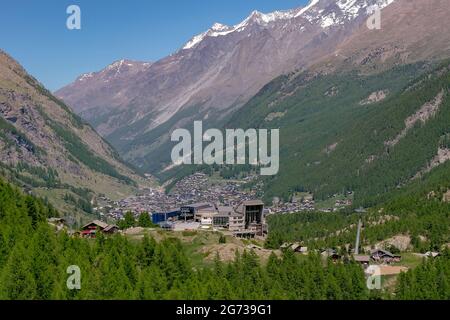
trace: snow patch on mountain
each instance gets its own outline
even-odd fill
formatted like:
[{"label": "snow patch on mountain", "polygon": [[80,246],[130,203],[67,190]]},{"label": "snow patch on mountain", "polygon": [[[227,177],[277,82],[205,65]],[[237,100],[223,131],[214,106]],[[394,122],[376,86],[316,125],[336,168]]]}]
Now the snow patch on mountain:
[{"label": "snow patch on mountain", "polygon": [[194,47],[208,36],[213,37],[225,36],[233,32],[241,32],[245,30],[248,26],[255,23],[262,26],[266,26],[273,22],[281,20],[288,20],[294,18],[296,10],[290,10],[286,11],[276,11],[271,13],[265,14],[258,11],[253,11],[250,16],[237,25],[231,26],[224,25],[219,23],[215,23],[210,29],[205,32],[194,37],[182,48],[185,50],[190,49]]},{"label": "snow patch on mountain", "polygon": [[321,23],[321,27],[323,28],[327,28],[336,24],[336,15],[333,11],[331,14],[325,17],[322,17]]},{"label": "snow patch on mountain", "polygon": [[393,3],[396,0],[337,0],[336,4],[339,10],[340,11],[330,11],[326,13],[319,12],[320,14],[316,17],[316,21],[320,24],[323,29],[338,25],[344,25],[348,21],[353,20],[362,15],[366,16],[372,14],[375,9],[382,9]]},{"label": "snow patch on mountain", "polygon": [[86,73],[81,75],[77,80],[81,82],[86,80],[92,78],[94,74],[91,71],[90,73]]},{"label": "snow patch on mountain", "polygon": [[110,78],[113,78],[122,74],[122,72],[126,73],[133,72],[137,72],[140,70],[145,70],[149,68],[152,64],[151,62],[141,62],[133,61],[125,59],[121,59],[109,65],[100,71],[96,72],[91,72],[83,74],[75,81],[82,82],[89,80],[96,79],[99,77],[106,78],[102,81],[109,82]]},{"label": "snow patch on mountain", "polygon": [[312,8],[318,4],[320,0],[312,0],[308,5],[300,10],[294,17],[298,17],[302,15]]}]

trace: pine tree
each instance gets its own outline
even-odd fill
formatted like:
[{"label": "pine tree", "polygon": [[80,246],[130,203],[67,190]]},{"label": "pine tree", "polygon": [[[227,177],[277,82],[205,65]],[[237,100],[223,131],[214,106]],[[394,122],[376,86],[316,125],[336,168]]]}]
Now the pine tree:
[{"label": "pine tree", "polygon": [[37,289],[35,281],[33,277],[33,271],[31,267],[30,255],[25,248],[22,243],[17,243],[9,256],[4,268],[2,271],[0,279],[0,299],[23,300],[32,299],[36,298]]},{"label": "pine tree", "polygon": [[119,221],[118,226],[122,229],[126,229],[134,227],[136,225],[136,221],[132,212],[126,212],[122,220]]},{"label": "pine tree", "polygon": [[139,264],[143,267],[150,266],[154,259],[155,251],[157,245],[155,240],[151,237],[144,235],[144,237],[137,250],[138,259],[137,259]]},{"label": "pine tree", "polygon": [[52,294],[56,271],[57,273],[58,255],[58,248],[54,233],[46,223],[40,223],[37,228],[33,237],[32,237],[30,249],[31,253],[31,266],[36,285],[36,298],[44,300],[49,299]]},{"label": "pine tree", "polygon": [[148,228],[152,227],[153,225],[152,221],[148,212],[144,212],[140,214],[138,220],[138,225],[139,227]]}]

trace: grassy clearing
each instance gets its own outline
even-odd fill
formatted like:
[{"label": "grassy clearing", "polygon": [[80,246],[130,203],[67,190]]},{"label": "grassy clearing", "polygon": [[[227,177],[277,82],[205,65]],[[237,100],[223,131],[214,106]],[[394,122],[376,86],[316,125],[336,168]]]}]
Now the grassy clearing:
[{"label": "grassy clearing", "polygon": [[353,200],[353,195],[348,196],[342,195],[344,194],[340,194],[322,201],[317,201],[315,204],[315,208],[318,210],[326,209],[335,207],[335,205],[336,201],[340,200],[342,201],[349,200]]},{"label": "grassy clearing", "polygon": [[408,253],[402,253],[402,258],[401,262],[393,264],[395,266],[404,266],[410,268],[415,268],[420,265],[420,264],[423,260],[423,258],[416,254],[411,252],[406,252]]}]

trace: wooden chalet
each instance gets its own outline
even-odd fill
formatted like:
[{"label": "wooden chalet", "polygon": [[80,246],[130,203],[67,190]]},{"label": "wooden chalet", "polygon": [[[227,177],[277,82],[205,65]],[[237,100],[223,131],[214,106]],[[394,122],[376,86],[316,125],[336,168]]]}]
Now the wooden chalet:
[{"label": "wooden chalet", "polygon": [[327,249],[323,251],[322,251],[321,255],[326,258],[330,259],[336,262],[337,261],[341,259],[341,257],[337,252],[336,250],[332,249]]},{"label": "wooden chalet", "polygon": [[295,252],[298,253],[306,254],[308,251],[308,247],[306,247],[299,243],[296,243],[292,244],[290,248]]},{"label": "wooden chalet", "polygon": [[400,262],[401,260],[401,256],[399,255],[395,255],[390,252],[386,250],[380,249],[376,249],[371,252],[371,257],[374,261],[383,263],[387,263]]},{"label": "wooden chalet", "polygon": [[98,231],[102,232],[105,234],[113,234],[119,231],[119,228],[115,225],[110,225],[102,221],[98,220],[95,220],[85,225],[81,228],[80,234],[82,237],[89,238],[95,238]]},{"label": "wooden chalet", "polygon": [[353,257],[355,261],[355,262],[359,263],[364,266],[368,266],[370,263],[370,256],[368,255],[354,255]]}]

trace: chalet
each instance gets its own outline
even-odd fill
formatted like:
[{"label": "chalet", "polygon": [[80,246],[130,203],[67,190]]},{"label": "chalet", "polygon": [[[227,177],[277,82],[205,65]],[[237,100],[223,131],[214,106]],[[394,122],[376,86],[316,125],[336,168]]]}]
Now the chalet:
[{"label": "chalet", "polygon": [[47,221],[49,224],[55,227],[57,231],[60,231],[64,229],[65,228],[66,220],[63,218],[56,218],[52,217],[54,218],[48,218]]},{"label": "chalet", "polygon": [[63,218],[57,217],[51,217],[53,218],[49,218],[46,220],[50,223],[55,224],[65,224],[66,222],[67,221]]},{"label": "chalet", "polygon": [[371,257],[374,261],[379,262],[385,263],[400,262],[401,260],[401,256],[399,255],[395,255],[390,252],[386,250],[381,249],[377,249],[371,252]]},{"label": "chalet", "polygon": [[341,257],[337,252],[336,250],[332,249],[327,249],[323,251],[322,251],[321,255],[326,258],[330,259],[334,261],[337,261],[341,259]]},{"label": "chalet", "polygon": [[109,225],[104,229],[103,230],[102,229],[103,233],[108,234],[114,234],[118,232],[119,232],[119,227],[116,225]]},{"label": "chalet", "polygon": [[102,221],[98,220],[95,220],[91,222],[82,227],[81,230],[80,234],[82,237],[91,238],[95,238],[98,230],[106,234],[113,234],[117,232],[118,232],[119,228],[115,225],[110,225]]},{"label": "chalet", "polygon": [[304,246],[303,246],[299,243],[295,243],[290,246],[290,247],[294,252],[299,253],[306,254],[308,252],[308,248]]},{"label": "chalet", "polygon": [[359,263],[364,266],[368,266],[370,263],[370,256],[368,255],[354,255],[353,257],[355,261],[355,262]]}]

